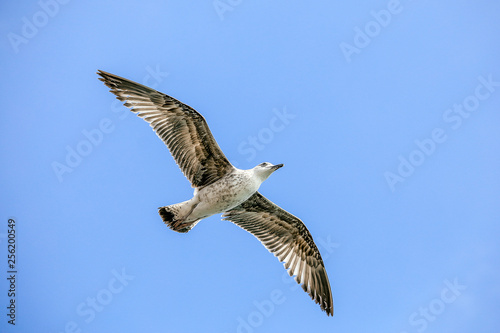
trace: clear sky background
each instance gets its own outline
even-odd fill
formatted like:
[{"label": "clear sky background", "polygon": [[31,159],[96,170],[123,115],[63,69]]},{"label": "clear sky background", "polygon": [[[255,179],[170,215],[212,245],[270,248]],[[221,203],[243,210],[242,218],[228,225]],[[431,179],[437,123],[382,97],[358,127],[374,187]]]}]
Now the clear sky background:
[{"label": "clear sky background", "polygon": [[[492,332],[500,329],[500,113],[500,3],[489,1],[409,1],[301,2],[252,0],[188,1],[85,1],[27,0],[0,4],[2,108],[0,126],[2,159],[0,177],[0,331],[5,332],[265,332]],[[283,267],[252,235],[216,215],[201,222],[187,235],[168,230],[157,213],[158,207],[189,199],[193,192],[166,148],[146,123],[120,104],[94,74],[98,68],[153,87],[190,105],[204,115],[225,155],[239,168],[249,168],[264,161],[286,164],[260,187],[263,194],[304,221],[323,255],[335,301],[335,317],[329,317],[287,276]],[[16,220],[16,326],[7,324],[7,219]]]}]

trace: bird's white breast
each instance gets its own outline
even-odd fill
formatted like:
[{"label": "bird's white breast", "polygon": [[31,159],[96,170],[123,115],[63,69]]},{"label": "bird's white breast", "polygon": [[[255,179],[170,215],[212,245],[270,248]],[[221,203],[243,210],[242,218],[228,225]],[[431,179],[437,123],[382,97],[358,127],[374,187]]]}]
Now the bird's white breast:
[{"label": "bird's white breast", "polygon": [[202,190],[195,191],[194,197],[199,203],[197,209],[197,215],[211,215],[224,212],[235,207],[245,201],[259,189],[261,181],[254,176],[252,170],[245,170],[235,169],[233,172],[227,175],[216,182],[201,189]]}]

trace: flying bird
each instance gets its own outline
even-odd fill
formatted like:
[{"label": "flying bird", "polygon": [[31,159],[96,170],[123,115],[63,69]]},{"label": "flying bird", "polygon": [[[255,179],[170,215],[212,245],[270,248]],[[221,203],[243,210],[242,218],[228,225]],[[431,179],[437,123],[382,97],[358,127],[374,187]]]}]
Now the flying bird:
[{"label": "flying bird", "polygon": [[310,233],[301,220],[273,203],[258,192],[260,185],[275,171],[281,168],[283,164],[260,163],[252,169],[242,170],[233,166],[223,153],[213,136],[203,116],[189,106],[167,95],[145,86],[124,78],[99,70],[100,79],[125,106],[149,123],[158,136],[167,146],[176,162],[194,189],[193,198],[183,202],[159,208],[159,213],[164,223],[175,232],[185,233],[191,230],[200,220],[221,212],[224,220],[228,220],[251,233],[272,253],[283,263],[290,276],[295,276],[295,280],[328,315],[333,315],[333,302],[329,280],[319,251]]}]

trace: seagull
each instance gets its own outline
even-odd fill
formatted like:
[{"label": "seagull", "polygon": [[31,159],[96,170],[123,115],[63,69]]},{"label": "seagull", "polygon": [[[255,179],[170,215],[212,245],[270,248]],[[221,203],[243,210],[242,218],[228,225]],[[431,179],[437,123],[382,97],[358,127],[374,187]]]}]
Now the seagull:
[{"label": "seagull", "polygon": [[222,214],[223,220],[228,220],[252,234],[272,253],[283,263],[290,276],[295,276],[295,279],[328,316],[333,315],[334,310],[330,284],[321,255],[309,231],[300,219],[276,205],[258,192],[259,187],[272,173],[281,168],[283,164],[260,163],[252,169],[242,170],[233,166],[226,157],[215,140],[203,116],[192,108],[165,94],[127,79],[99,70],[100,79],[125,106],[149,123],[160,139],[165,143],[179,167],[194,189],[193,199],[159,208],[159,213],[164,223],[175,232],[187,233],[201,220],[215,214]]}]

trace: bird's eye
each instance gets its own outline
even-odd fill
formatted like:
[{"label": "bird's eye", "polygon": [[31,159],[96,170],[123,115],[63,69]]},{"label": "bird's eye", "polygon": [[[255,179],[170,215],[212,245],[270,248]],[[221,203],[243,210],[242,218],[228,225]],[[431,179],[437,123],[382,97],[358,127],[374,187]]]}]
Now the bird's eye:
[{"label": "bird's eye", "polygon": [[266,163],[264,162],[259,165],[260,166],[266,166]]}]

